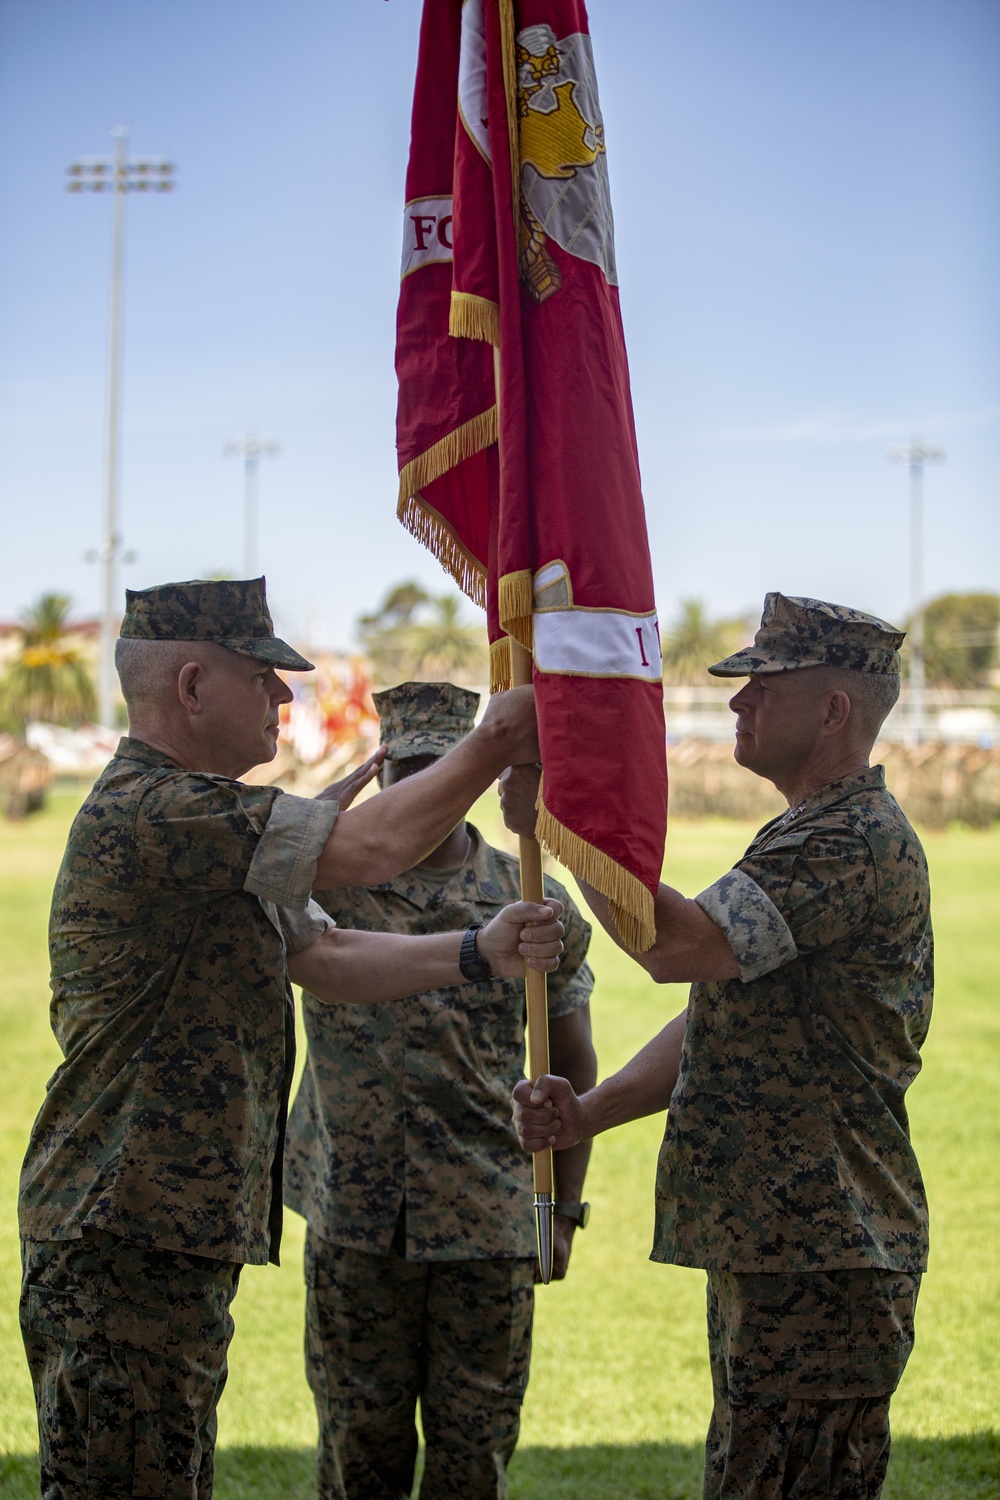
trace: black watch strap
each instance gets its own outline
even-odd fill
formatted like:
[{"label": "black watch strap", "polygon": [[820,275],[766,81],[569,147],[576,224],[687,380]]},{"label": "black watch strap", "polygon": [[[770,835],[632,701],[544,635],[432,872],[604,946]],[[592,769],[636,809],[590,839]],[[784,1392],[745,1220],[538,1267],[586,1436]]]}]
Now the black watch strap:
[{"label": "black watch strap", "polygon": [[465,979],[475,982],[490,981],[493,977],[489,964],[480,956],[476,943],[477,934],[484,924],[478,923],[469,927],[463,935],[459,955],[459,969]]},{"label": "black watch strap", "polygon": [[590,1218],[590,1202],[569,1202],[556,1200],[553,1205],[554,1214],[571,1219],[581,1228],[586,1228]]}]

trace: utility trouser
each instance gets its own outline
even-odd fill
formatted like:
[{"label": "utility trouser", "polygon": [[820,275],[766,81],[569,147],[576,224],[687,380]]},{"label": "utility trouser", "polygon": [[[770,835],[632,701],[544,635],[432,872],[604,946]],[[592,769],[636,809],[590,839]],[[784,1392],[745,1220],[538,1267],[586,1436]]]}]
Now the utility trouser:
[{"label": "utility trouser", "polygon": [[85,1230],[80,1240],[22,1241],[21,1327],[38,1410],[42,1500],[117,1500],[121,1497],[161,1497],[165,1500],[209,1500],[213,1485],[216,1408],[227,1377],[227,1350],[234,1327],[228,1310],[237,1287],[240,1266],[201,1257],[137,1246],[99,1230]]},{"label": "utility trouser", "polygon": [[889,1403],[913,1345],[913,1317],[921,1277],[895,1271],[861,1269],[793,1274],[708,1273],[708,1323],[715,1405],[707,1439],[704,1500],[879,1500],[889,1458]]},{"label": "utility trouser", "polygon": [[528,1259],[409,1263],[394,1249],[386,1258],[331,1245],[309,1232],[306,1245],[307,1316],[306,1337],[307,1375],[316,1400],[319,1423],[318,1489],[320,1500],[399,1500],[410,1495],[417,1452],[415,1414],[418,1398],[426,1446],[420,1500],[501,1500],[506,1494],[506,1466],[516,1445],[530,1357],[534,1262]]}]

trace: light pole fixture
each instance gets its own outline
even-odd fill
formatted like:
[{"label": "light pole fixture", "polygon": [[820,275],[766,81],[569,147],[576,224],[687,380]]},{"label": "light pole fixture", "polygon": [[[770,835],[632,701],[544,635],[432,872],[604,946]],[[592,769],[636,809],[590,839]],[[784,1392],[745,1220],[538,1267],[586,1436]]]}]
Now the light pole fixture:
[{"label": "light pole fixture", "polygon": [[911,611],[909,677],[911,708],[910,728],[915,741],[919,743],[925,736],[925,699],[926,691],[923,586],[923,475],[925,465],[945,462],[945,451],[939,447],[926,445],[915,435],[909,443],[891,446],[888,451],[889,461],[907,463],[910,476],[910,579]]},{"label": "light pole fixture", "polygon": [[167,192],[173,188],[174,165],[160,157],[128,158],[128,130],[118,126],[112,133],[116,145],[113,158],[81,158],[68,166],[67,192],[111,192],[113,196],[112,266],[109,322],[106,435],[104,543],[97,553],[103,567],[103,595],[98,682],[99,719],[104,727],[112,727],[115,694],[114,643],[121,611],[117,582],[117,570],[122,540],[119,530],[122,305],[124,276],[125,200],[128,192]]},{"label": "light pole fixture", "polygon": [[276,457],[282,450],[277,442],[260,438],[251,427],[243,438],[230,440],[224,445],[223,454],[227,457],[242,457],[244,464],[244,554],[243,565],[245,578],[252,578],[256,576],[258,501],[258,482],[259,462],[262,457]]}]

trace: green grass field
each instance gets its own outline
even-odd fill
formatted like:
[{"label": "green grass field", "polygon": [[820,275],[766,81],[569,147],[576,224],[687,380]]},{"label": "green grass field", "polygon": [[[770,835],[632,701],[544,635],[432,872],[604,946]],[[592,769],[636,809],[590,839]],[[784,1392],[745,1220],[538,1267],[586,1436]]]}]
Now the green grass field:
[{"label": "green grass field", "polygon": [[[894,1443],[887,1500],[986,1500],[1000,1496],[998,1249],[1000,1245],[1000,1008],[991,947],[1000,928],[1000,834],[956,830],[928,838],[939,949],[937,1007],[923,1073],[911,1092],[913,1130],[931,1196],[933,1253],[918,1312],[918,1343],[894,1405]],[[587,1193],[593,1207],[591,1225],[577,1240],[569,1279],[538,1292],[534,1362],[519,1447],[511,1468],[511,1494],[522,1500],[697,1500],[710,1391],[703,1325],[704,1274],[648,1263],[654,1162],[663,1120],[641,1121],[596,1141]],[[0,919],[5,979],[0,998],[0,1492],[11,1500],[37,1495],[34,1413],[17,1327],[16,1178],[27,1132],[58,1054],[48,1027],[45,930],[49,894],[75,797],[55,796],[45,812],[20,825],[0,825]],[[220,1411],[219,1500],[281,1500],[312,1495],[314,1419],[302,1369],[301,1221],[289,1214],[283,1267],[247,1270],[236,1304],[230,1382]],[[596,1037],[602,1073],[615,1071],[684,1001],[681,987],[658,988],[599,934],[594,943]],[[667,879],[691,894],[710,882],[741,852],[752,829],[728,822],[675,823],[668,840]],[[491,834],[496,829],[491,801],[477,819]]]}]

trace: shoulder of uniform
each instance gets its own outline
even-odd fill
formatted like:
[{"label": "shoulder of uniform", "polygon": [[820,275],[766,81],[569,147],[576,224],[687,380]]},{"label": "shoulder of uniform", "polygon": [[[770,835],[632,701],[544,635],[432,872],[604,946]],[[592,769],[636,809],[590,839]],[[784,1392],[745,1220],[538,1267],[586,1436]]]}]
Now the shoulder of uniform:
[{"label": "shoulder of uniform", "polygon": [[479,836],[482,841],[485,852],[495,860],[497,864],[509,870],[515,870],[519,865],[519,858],[492,844],[480,833]]},{"label": "shoulder of uniform", "polygon": [[[491,844],[484,840],[487,850],[496,861],[498,865],[509,871],[516,873],[519,867],[519,858]],[[543,887],[546,895],[554,897],[566,903],[575,907],[576,904],[565,887],[550,875],[546,874],[543,878]]]}]

